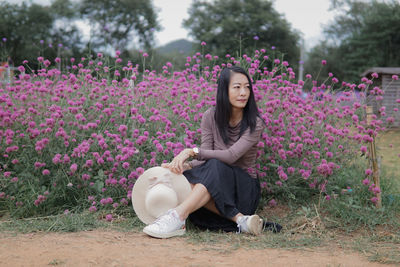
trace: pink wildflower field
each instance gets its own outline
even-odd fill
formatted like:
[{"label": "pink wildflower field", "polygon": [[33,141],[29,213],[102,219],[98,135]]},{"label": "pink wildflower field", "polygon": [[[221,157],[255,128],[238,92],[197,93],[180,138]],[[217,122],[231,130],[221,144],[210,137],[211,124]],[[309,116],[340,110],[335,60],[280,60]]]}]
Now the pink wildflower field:
[{"label": "pink wildflower field", "polygon": [[[299,81],[289,63],[263,50],[256,50],[254,55],[235,58],[227,55],[225,64],[217,64],[218,58],[209,54],[204,55],[199,53],[187,58],[186,69],[177,71],[171,63],[166,63],[159,74],[129,62],[124,66],[118,52],[109,67],[102,53],[93,58],[67,59],[68,71],[60,71],[56,67],[61,58],[52,62],[42,57],[37,58],[40,68],[36,72],[29,69],[29,61],[18,67],[18,76],[10,83],[0,86],[0,210],[7,210],[14,216],[28,216],[59,213],[71,210],[87,210],[91,212],[102,210],[114,211],[130,205],[130,192],[137,178],[146,169],[169,161],[184,148],[200,145],[200,122],[204,111],[215,104],[216,82],[220,71],[225,65],[236,64],[248,70],[254,81],[254,93],[262,117],[266,123],[267,127],[258,146],[257,170],[265,202],[276,206],[279,194],[296,195],[299,189],[321,195],[325,201],[332,201],[341,194],[334,186],[337,177],[356,162],[367,159],[369,143],[399,116],[398,107],[390,111],[381,107],[369,126],[366,121],[365,95],[369,91],[379,102],[384,96],[383,88],[371,88],[372,81],[364,77],[359,84],[340,82],[331,74],[323,84],[317,84],[309,74],[304,81]],[[372,171],[367,165],[360,162],[361,171],[351,184],[365,190],[366,202],[372,205],[381,189],[372,184]],[[106,220],[113,221],[113,216],[109,213]]]}]

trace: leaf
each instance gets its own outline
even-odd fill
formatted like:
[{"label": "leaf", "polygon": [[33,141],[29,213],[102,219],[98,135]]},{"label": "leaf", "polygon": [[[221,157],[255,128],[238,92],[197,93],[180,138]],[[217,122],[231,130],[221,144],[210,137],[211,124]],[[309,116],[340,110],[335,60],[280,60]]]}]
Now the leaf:
[{"label": "leaf", "polygon": [[96,190],[97,191],[100,193],[102,193],[102,190],[104,186],[104,182],[97,180],[94,185],[94,187]]}]

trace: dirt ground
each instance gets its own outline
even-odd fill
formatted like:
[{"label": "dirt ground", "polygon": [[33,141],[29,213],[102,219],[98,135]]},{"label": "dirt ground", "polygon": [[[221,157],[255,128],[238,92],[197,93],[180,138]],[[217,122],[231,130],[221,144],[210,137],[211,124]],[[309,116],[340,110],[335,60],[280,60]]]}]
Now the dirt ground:
[{"label": "dirt ground", "polygon": [[22,234],[0,233],[0,266],[111,266],[308,266],[390,266],[390,265],[369,262],[365,256],[344,250],[340,248],[317,248],[301,250],[273,249],[229,249],[222,247],[211,247],[203,244],[195,245],[180,237],[164,240],[151,238],[142,233],[122,232],[102,230],[68,233],[40,233]]}]

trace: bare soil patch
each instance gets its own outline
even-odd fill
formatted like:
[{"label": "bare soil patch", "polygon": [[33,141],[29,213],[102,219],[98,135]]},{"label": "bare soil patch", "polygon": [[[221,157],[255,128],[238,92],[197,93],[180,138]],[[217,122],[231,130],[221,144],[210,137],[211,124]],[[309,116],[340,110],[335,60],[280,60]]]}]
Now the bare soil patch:
[{"label": "bare soil patch", "polygon": [[369,262],[365,256],[345,250],[335,245],[317,248],[300,250],[288,249],[253,249],[243,248],[233,249],[227,244],[190,244],[185,237],[173,238],[165,240],[155,239],[139,232],[124,232],[99,230],[70,233],[32,233],[28,234],[0,233],[0,266],[319,266],[390,266],[392,265]]}]

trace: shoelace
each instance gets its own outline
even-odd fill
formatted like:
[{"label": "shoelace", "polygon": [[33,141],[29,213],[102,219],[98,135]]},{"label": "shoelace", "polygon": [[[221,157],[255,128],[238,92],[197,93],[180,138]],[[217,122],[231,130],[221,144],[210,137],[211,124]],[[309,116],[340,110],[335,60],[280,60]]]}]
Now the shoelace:
[{"label": "shoelace", "polygon": [[241,224],[244,223],[246,223],[247,219],[243,218],[243,220],[241,220],[238,224],[237,222],[238,231],[235,233],[240,234],[242,232],[242,228]]},{"label": "shoelace", "polygon": [[[171,212],[167,212],[165,213],[156,219],[153,223],[153,224],[158,226],[159,228],[163,228],[170,223],[174,221],[174,215],[170,213],[173,213]],[[185,225],[183,225],[182,227],[184,230],[185,226]],[[167,215],[169,216],[166,216]]]},{"label": "shoelace", "polygon": [[170,214],[167,212],[163,214],[156,219],[153,223],[155,225],[159,225],[157,226],[163,225],[163,221],[166,221],[166,217],[168,216],[164,216]]},{"label": "shoelace", "polygon": [[235,233],[240,234],[241,232],[241,226],[239,225],[237,225],[238,229],[239,230]]}]

